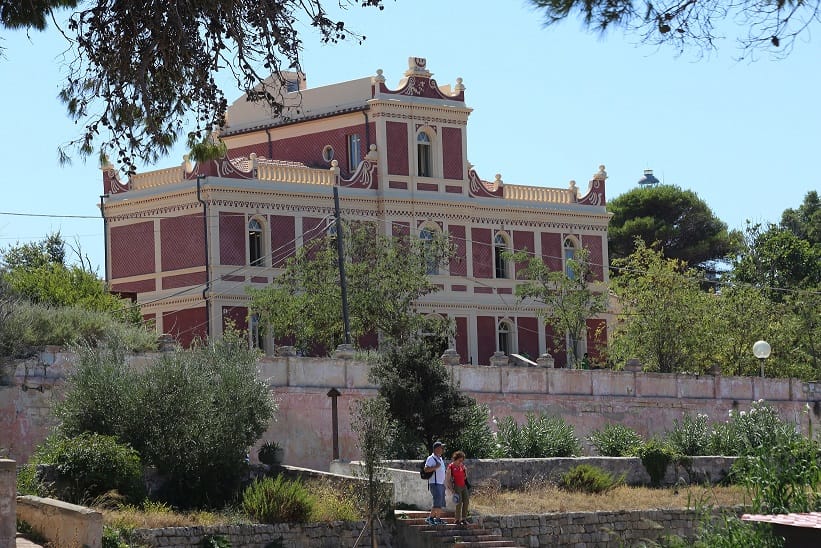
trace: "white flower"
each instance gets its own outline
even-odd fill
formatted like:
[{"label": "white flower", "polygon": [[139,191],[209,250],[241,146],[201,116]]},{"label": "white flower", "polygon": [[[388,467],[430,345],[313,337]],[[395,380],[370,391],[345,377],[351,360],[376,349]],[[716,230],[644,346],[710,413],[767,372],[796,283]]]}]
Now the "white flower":
[{"label": "white flower", "polygon": [[746,415],[745,411],[741,411],[740,414],[741,417],[744,417]]}]

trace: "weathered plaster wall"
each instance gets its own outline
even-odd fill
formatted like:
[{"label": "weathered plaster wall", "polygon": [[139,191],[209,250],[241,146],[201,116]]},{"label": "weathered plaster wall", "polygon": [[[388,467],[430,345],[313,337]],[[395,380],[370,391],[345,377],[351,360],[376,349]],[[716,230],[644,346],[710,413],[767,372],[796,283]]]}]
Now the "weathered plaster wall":
[{"label": "weathered plaster wall", "polygon": [[[785,419],[797,420],[806,428],[805,404],[821,401],[821,386],[792,379],[772,379],[621,372],[478,366],[452,366],[452,372],[464,391],[490,407],[492,415],[500,418],[510,415],[520,420],[529,412],[558,414],[576,428],[576,434],[582,439],[592,430],[614,422],[625,424],[647,436],[670,429],[683,413],[706,413],[714,420],[723,420],[731,408],[746,410],[753,400],[765,399],[777,407]],[[326,470],[333,456],[330,388],[341,391],[338,403],[340,458],[357,460],[356,438],[350,427],[350,411],[354,401],[375,395],[376,387],[367,382],[368,365],[347,359],[282,357],[261,359],[260,374],[279,401],[279,414],[263,437],[283,444],[285,463]],[[35,445],[44,438],[54,421],[49,414],[50,404],[61,396],[65,376],[73,357],[50,348],[38,358],[16,364],[12,374],[5,376],[8,386],[0,386],[0,447],[19,462],[26,462]],[[135,366],[153,358],[150,354],[131,358]],[[819,418],[810,411],[810,418],[816,422]],[[255,447],[251,452],[252,460],[256,455]]]},{"label": "weathered plaster wall", "polygon": [[17,518],[26,522],[37,532],[48,540],[50,544],[56,548],[73,548],[77,547],[98,548],[102,547],[103,518],[100,512],[84,507],[53,499],[30,496],[19,496],[17,500]]}]

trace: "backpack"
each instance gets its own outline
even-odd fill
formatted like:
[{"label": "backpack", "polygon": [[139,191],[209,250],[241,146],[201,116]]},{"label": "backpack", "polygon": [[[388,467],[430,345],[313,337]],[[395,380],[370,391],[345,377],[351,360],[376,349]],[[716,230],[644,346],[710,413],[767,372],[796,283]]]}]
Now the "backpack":
[{"label": "backpack", "polygon": [[425,471],[425,464],[427,459],[426,459],[421,462],[421,463],[419,467],[420,475],[421,479],[425,479],[426,480],[433,476],[434,472],[436,471],[426,472]]}]

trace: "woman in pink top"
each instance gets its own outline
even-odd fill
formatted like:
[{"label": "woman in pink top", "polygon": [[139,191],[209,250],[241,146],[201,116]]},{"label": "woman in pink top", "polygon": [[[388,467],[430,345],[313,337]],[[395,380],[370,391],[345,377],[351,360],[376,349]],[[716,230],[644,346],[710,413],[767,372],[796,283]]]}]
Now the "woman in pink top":
[{"label": "woman in pink top", "polygon": [[467,521],[469,504],[469,492],[467,478],[467,471],[464,462],[466,456],[464,452],[460,451],[455,451],[452,456],[452,462],[448,465],[446,475],[446,484],[454,495],[455,509],[455,519],[457,525],[467,525]]}]

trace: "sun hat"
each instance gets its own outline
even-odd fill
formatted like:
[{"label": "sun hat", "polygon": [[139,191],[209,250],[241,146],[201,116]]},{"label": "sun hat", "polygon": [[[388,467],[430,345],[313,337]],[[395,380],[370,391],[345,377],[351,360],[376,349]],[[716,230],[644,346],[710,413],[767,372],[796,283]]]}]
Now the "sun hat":
[{"label": "sun hat", "polygon": [[438,440],[433,443],[433,448],[440,447],[444,447],[444,443]]}]

